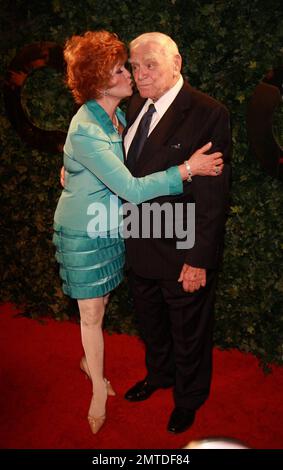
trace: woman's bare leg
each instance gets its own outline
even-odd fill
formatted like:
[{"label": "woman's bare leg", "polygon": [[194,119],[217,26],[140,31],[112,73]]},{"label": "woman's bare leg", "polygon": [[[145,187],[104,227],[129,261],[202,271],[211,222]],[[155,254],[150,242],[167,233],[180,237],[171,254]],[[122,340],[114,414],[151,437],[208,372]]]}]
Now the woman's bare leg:
[{"label": "woman's bare leg", "polygon": [[104,343],[102,327],[103,318],[105,309],[103,296],[98,298],[88,299],[79,299],[78,302],[80,312],[81,324],[81,332],[82,342],[88,366],[92,381],[94,399],[92,399],[89,410],[89,415],[95,417],[100,417],[105,415],[105,409],[107,396],[106,385],[104,379],[103,369],[104,365]]}]

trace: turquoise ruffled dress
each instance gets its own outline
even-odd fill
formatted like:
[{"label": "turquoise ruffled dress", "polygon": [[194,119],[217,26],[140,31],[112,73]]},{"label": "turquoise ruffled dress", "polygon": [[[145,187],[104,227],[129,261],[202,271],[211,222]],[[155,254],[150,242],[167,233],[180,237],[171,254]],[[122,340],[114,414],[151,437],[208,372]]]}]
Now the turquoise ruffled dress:
[{"label": "turquoise ruffled dress", "polygon": [[[83,104],[71,121],[64,149],[65,185],[57,205],[54,218],[54,232],[53,241],[56,247],[56,258],[60,266],[60,273],[63,283],[63,292],[73,298],[80,299],[99,297],[111,291],[122,281],[125,258],[124,241],[120,234],[122,219],[120,198],[136,204],[159,196],[179,194],[184,190],[178,166],[140,178],[134,178],[123,163],[122,138],[113,125],[107,113],[94,99]],[[117,116],[122,125],[126,125],[124,113],[117,108]]]}]

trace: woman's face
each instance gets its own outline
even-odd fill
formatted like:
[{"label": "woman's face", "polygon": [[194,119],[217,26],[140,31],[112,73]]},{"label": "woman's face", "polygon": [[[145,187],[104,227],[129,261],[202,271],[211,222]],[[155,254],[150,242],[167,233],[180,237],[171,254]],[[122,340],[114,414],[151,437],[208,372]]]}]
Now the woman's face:
[{"label": "woman's face", "polygon": [[125,68],[125,64],[117,64],[114,68],[112,72],[112,77],[107,90],[107,95],[116,98],[121,99],[132,95],[132,91],[133,85],[131,75],[129,71]]}]

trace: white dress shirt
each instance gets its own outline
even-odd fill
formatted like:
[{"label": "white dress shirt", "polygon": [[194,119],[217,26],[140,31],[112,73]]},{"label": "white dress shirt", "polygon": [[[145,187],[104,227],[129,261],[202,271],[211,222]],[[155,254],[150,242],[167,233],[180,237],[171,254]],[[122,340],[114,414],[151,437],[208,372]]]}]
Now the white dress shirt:
[{"label": "white dress shirt", "polygon": [[148,98],[136,119],[132,125],[128,130],[126,135],[124,139],[124,145],[127,156],[128,151],[137,129],[140,121],[142,117],[146,112],[150,104],[153,103],[155,107],[156,111],[153,115],[152,118],[148,134],[149,135],[158,123],[167,110],[174,100],[181,89],[183,85],[184,81],[181,75],[176,84],[163,95],[154,103],[152,99]]}]

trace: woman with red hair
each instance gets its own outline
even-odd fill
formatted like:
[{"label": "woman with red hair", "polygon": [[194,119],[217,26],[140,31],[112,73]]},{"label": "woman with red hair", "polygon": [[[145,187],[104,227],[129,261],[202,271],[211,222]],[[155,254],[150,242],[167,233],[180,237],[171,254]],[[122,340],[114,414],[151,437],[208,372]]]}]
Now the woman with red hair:
[{"label": "woman with red hair", "polygon": [[[121,221],[113,212],[113,199],[114,195],[136,204],[159,196],[179,194],[183,191],[182,181],[188,179],[188,163],[192,175],[215,174],[215,166],[219,165],[219,174],[222,168],[222,161],[219,152],[203,158],[201,151],[196,152],[187,163],[141,178],[134,178],[123,163],[122,131],[126,124],[124,115],[118,106],[122,99],[132,94],[132,82],[130,72],[124,67],[127,56],[126,46],[118,39],[117,35],[104,31],[98,32],[87,32],[81,36],[74,36],[65,44],[64,55],[67,65],[67,82],[76,102],[81,106],[71,121],[64,149],[64,161],[65,175],[64,188],[58,203],[54,218],[54,242],[56,246],[56,258],[60,265],[60,275],[63,281],[63,292],[71,297],[77,299],[80,313],[82,343],[85,355],[81,362],[81,367],[92,381],[93,393],[88,414],[89,423],[93,433],[98,432],[105,420],[107,395],[115,394],[110,384],[104,377],[103,369],[104,355],[104,347],[102,327],[103,318],[109,294],[123,279],[124,253],[124,243],[119,230]],[[92,216],[102,207],[104,216],[98,217],[98,230]],[[118,204],[117,213],[121,203],[119,199]]]}]

